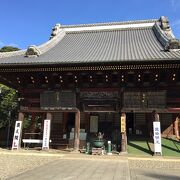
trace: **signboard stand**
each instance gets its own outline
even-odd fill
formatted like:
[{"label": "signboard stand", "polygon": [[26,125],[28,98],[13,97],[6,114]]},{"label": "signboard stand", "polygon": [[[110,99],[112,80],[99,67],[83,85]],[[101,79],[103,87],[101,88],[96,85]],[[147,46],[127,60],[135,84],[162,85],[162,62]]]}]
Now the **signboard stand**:
[{"label": "signboard stand", "polygon": [[162,155],[161,139],[161,133],[160,122],[155,122],[157,121],[153,122],[153,129],[154,137],[153,135],[154,139],[153,137],[154,141],[154,155]]},{"label": "signboard stand", "polygon": [[14,133],[12,146],[12,150],[14,150],[14,149],[18,150],[20,145],[20,139],[21,133],[22,121],[16,121]]},{"label": "signboard stand", "polygon": [[121,121],[121,136],[122,134],[121,141],[121,153],[120,151],[121,155],[123,153],[127,153],[127,143],[126,128],[126,114],[124,113],[122,113],[120,123]]},{"label": "signboard stand", "polygon": [[48,119],[44,120],[44,124],[43,137],[42,150],[49,150],[49,146],[50,136],[50,120],[46,120]]}]

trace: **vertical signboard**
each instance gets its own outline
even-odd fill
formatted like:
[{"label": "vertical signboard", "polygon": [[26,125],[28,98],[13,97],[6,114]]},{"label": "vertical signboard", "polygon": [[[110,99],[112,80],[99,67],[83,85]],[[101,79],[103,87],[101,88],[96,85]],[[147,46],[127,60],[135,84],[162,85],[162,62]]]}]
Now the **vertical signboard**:
[{"label": "vertical signboard", "polygon": [[162,155],[161,139],[161,133],[160,122],[153,122],[153,126],[154,138],[154,152],[155,154],[159,154]]},{"label": "vertical signboard", "polygon": [[50,133],[50,120],[44,120],[44,124],[43,137],[42,149],[44,149],[48,150],[49,148]]},{"label": "vertical signboard", "polygon": [[121,133],[125,133],[126,129],[126,117],[125,116],[121,116]]},{"label": "vertical signboard", "polygon": [[21,132],[22,121],[16,121],[15,125],[14,136],[13,137],[12,150],[15,149],[17,149],[18,151],[19,145],[20,140]]}]

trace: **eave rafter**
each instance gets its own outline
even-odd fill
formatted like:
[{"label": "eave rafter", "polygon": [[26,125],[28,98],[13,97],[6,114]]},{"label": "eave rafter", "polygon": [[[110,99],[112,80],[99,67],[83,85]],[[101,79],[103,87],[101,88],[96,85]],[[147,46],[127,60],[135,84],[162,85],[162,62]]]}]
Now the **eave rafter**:
[{"label": "eave rafter", "polygon": [[93,66],[84,66],[86,67],[81,66],[63,67],[29,67],[23,68],[21,67],[15,68],[16,67],[12,68],[8,67],[0,68],[0,72],[43,72],[66,71],[99,71],[116,70],[134,70],[151,69],[175,69],[180,68],[180,64],[178,63],[173,63],[169,64],[144,64],[138,65],[140,64],[128,65],[107,65],[99,66],[101,65]]},{"label": "eave rafter", "polygon": [[[149,66],[140,65],[140,67],[136,69],[137,65],[133,65],[130,69],[130,65],[125,69],[106,70],[104,69],[94,71],[90,70],[84,71],[39,71],[33,72],[35,71],[21,72],[0,72],[0,79],[4,79],[4,83],[12,87],[16,87],[16,89],[26,88],[41,88],[45,89],[50,88],[67,88],[90,87],[109,87],[110,85],[114,87],[125,86],[129,87],[142,86],[150,86],[157,85],[160,83],[165,85],[169,84],[170,85],[178,83],[179,85],[180,79],[179,77],[180,73],[180,69],[178,64],[168,64],[168,66],[159,66],[154,67],[155,65],[150,69]],[[144,69],[140,69],[140,68],[145,67]],[[58,69],[57,67],[52,69]],[[163,67],[169,67],[167,68],[162,68]],[[162,67],[158,69],[157,67]]]}]

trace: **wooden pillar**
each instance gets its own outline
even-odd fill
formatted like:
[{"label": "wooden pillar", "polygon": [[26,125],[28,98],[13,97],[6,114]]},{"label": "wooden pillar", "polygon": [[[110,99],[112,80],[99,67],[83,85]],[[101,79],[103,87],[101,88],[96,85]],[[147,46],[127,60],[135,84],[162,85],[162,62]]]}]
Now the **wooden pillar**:
[{"label": "wooden pillar", "polygon": [[127,114],[123,113],[121,115],[121,153],[127,153],[127,141],[126,126],[126,115]]},{"label": "wooden pillar", "polygon": [[18,117],[18,121],[23,121],[24,119],[24,113],[20,112],[19,111]]},{"label": "wooden pillar", "polygon": [[87,133],[91,132],[90,131],[90,114],[89,113],[85,113],[85,128]]},{"label": "wooden pillar", "polygon": [[80,111],[78,110],[75,114],[75,124],[74,139],[74,151],[79,151],[80,139]]},{"label": "wooden pillar", "polygon": [[[36,114],[34,113],[32,113],[31,121],[30,132],[32,133],[36,132],[35,131],[36,117]],[[32,136],[31,134],[31,138],[34,138],[33,134]]]},{"label": "wooden pillar", "polygon": [[65,112],[63,114],[63,134],[67,134],[67,124],[68,118],[68,114],[69,113]]},{"label": "wooden pillar", "polygon": [[46,117],[46,119],[52,120],[52,113],[47,112]]}]

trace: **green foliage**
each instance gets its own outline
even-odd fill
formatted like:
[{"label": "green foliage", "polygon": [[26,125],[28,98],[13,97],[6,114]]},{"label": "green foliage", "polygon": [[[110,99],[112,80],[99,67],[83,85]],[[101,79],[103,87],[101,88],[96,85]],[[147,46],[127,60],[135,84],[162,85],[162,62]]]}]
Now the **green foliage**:
[{"label": "green foliage", "polygon": [[8,52],[21,50],[19,48],[10,46],[5,46],[1,48],[0,51],[1,52]]},{"label": "green foliage", "polygon": [[[8,125],[8,120],[11,119],[11,120],[15,119],[15,117],[17,113],[17,95],[15,90],[4,85],[0,84],[0,128],[5,127]],[[8,52],[21,50],[19,48],[10,46],[5,46],[0,49],[0,52]],[[12,123],[14,122],[12,121],[11,121]]]},{"label": "green foliage", "polygon": [[16,117],[17,107],[17,97],[16,92],[15,90],[8,87],[4,85],[0,84],[1,93],[0,94],[0,128],[7,126],[8,122],[8,118],[14,119],[15,115]]},{"label": "green foliage", "polygon": [[29,116],[25,116],[22,124],[23,125],[23,129],[26,129],[30,127],[31,123],[31,118]]}]

